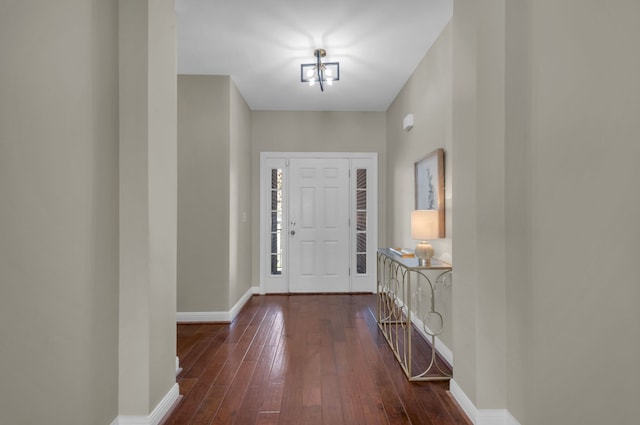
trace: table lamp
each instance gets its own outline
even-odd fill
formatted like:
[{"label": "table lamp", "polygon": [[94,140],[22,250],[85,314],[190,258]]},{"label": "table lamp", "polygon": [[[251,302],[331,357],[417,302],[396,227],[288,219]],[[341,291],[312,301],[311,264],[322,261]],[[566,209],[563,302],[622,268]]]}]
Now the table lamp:
[{"label": "table lamp", "polygon": [[411,238],[417,240],[421,240],[415,249],[415,255],[418,259],[419,266],[430,266],[432,257],[434,256],[434,248],[429,244],[428,240],[438,238],[438,210],[414,210],[411,215]]}]

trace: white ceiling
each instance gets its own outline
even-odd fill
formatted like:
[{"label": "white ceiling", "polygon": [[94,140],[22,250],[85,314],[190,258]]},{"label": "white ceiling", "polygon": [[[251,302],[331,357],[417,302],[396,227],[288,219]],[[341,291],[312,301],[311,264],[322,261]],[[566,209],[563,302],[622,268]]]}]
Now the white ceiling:
[{"label": "white ceiling", "polygon": [[[452,0],[176,0],[177,22],[178,74],[230,75],[252,110],[385,111],[403,86],[452,16]],[[315,48],[327,49],[326,62],[340,61],[340,80],[321,92],[319,87],[300,82],[300,64],[314,62],[313,52]]]}]

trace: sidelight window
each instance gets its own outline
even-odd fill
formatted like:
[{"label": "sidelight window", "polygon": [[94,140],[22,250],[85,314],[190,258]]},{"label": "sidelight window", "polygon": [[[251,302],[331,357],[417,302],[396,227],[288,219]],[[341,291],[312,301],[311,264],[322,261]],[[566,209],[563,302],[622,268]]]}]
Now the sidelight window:
[{"label": "sidelight window", "polygon": [[282,275],[283,267],[283,253],[282,244],[283,228],[282,224],[283,220],[283,169],[271,169],[271,205],[270,209],[271,223],[270,231],[271,245],[270,251],[271,267],[270,271],[271,275]]},{"label": "sidelight window", "polygon": [[367,177],[367,169],[356,169],[356,274],[367,274],[367,245],[368,223],[367,196],[368,198]]}]

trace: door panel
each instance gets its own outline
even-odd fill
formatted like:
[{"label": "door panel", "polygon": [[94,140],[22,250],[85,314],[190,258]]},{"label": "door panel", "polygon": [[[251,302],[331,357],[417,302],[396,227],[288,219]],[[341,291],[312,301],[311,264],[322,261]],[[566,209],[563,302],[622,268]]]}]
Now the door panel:
[{"label": "door panel", "polygon": [[346,292],[350,290],[349,277],[349,160],[341,158],[335,159],[323,159],[308,158],[304,159],[292,159],[290,165],[289,244],[290,248],[289,259],[290,270],[289,287],[291,292]]},{"label": "door panel", "polygon": [[301,241],[300,258],[296,260],[300,263],[300,270],[299,275],[306,277],[312,277],[316,275],[315,259],[316,259],[315,249],[316,245],[315,241]]}]

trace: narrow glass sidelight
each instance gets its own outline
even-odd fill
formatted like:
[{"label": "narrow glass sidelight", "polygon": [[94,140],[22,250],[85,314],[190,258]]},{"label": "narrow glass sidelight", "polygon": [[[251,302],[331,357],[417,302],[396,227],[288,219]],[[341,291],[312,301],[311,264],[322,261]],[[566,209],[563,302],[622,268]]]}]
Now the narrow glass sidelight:
[{"label": "narrow glass sidelight", "polygon": [[367,169],[357,169],[356,172],[356,274],[367,274],[367,244],[368,222],[367,199],[368,195],[367,190]]},{"label": "narrow glass sidelight", "polygon": [[270,208],[271,222],[270,234],[271,240],[270,248],[271,260],[271,264],[270,271],[271,275],[282,275],[283,269],[282,235],[283,229],[282,223],[283,217],[283,169],[271,169],[271,204]]}]

